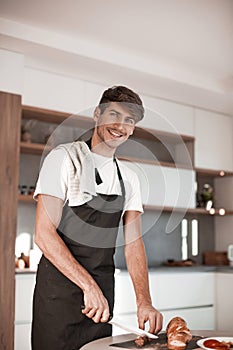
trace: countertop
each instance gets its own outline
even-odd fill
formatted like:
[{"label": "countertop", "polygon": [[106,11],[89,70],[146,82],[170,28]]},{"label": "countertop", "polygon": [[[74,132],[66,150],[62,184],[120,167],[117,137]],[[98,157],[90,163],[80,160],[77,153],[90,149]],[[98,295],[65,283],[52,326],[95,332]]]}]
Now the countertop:
[{"label": "countertop", "polygon": [[[110,348],[111,344],[129,341],[129,340],[133,340],[137,337],[133,334],[124,334],[126,335],[121,335],[110,337],[100,339],[89,343],[85,345],[80,349],[83,350],[109,350],[120,349],[122,350],[122,348],[116,347],[111,347]],[[192,330],[192,334],[199,335],[205,337],[211,337],[224,336],[233,337],[233,336],[232,332],[216,331]],[[196,349],[200,349],[198,346]]]},{"label": "countertop", "polygon": [[[213,266],[201,265],[197,265],[195,266],[191,266],[175,267],[159,266],[151,268],[149,268],[149,273],[160,273],[183,272],[191,273],[194,272],[212,272],[229,273],[233,273],[233,266]],[[15,271],[16,274],[35,274],[37,270],[33,270],[29,268],[20,269],[16,268]],[[128,273],[127,270],[122,269],[116,269],[116,273]]]},{"label": "countertop", "polygon": [[[183,272],[181,273],[186,272],[190,273],[195,272],[226,272],[233,273],[233,266],[228,265],[222,266],[217,265],[213,266],[203,265],[197,265],[193,266],[175,266],[177,267],[171,266],[173,267],[167,266],[159,266],[151,268],[149,268],[149,274],[150,272],[152,273],[156,272],[160,273]],[[123,271],[122,269],[121,272]]]}]

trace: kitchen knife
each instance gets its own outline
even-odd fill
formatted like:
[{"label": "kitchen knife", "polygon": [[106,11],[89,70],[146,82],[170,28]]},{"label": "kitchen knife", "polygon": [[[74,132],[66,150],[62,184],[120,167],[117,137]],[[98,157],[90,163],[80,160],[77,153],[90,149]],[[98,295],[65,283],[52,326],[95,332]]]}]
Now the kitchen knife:
[{"label": "kitchen knife", "polygon": [[[124,324],[119,320],[111,315],[109,317],[108,323],[120,328],[128,332],[135,334],[139,336],[146,336],[149,338],[153,339],[157,339],[158,337],[158,336],[143,330],[139,328],[133,326],[129,326]],[[81,307],[82,311],[85,307],[83,304]]]},{"label": "kitchen knife", "polygon": [[108,322],[108,323],[118,327],[128,332],[135,334],[139,336],[147,336],[149,338],[154,339],[158,338],[158,336],[143,330],[139,328],[133,326],[129,326],[123,323],[119,320],[116,318],[111,318]]}]

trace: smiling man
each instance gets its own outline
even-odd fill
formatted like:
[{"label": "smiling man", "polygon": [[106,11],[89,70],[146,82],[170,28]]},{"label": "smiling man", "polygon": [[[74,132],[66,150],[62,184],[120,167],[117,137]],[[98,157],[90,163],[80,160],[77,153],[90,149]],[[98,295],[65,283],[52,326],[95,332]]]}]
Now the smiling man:
[{"label": "smiling man", "polygon": [[162,314],[152,306],[148,281],[148,272],[144,247],[141,235],[141,219],[142,207],[139,182],[135,173],[119,161],[115,156],[116,149],[132,135],[136,124],[145,115],[141,99],[136,93],[124,86],[116,86],[106,90],[94,112],[95,128],[91,139],[87,142],[79,141],[58,146],[47,156],[42,167],[34,196],[38,201],[36,219],[35,241],[43,253],[38,269],[33,305],[32,350],[77,350],[85,344],[93,340],[111,335],[111,325],[106,322],[113,313],[114,301],[114,261],[115,245],[120,222],[122,218],[124,232],[126,264],[134,286],[137,305],[138,324],[143,330],[145,322],[149,321],[151,333],[157,333],[162,327]]}]

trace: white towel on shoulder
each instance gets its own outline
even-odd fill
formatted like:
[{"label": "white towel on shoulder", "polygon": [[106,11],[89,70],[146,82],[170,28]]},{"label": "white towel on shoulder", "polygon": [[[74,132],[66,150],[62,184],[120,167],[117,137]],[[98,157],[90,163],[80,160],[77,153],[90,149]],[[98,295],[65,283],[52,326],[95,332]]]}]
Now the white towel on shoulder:
[{"label": "white towel on shoulder", "polygon": [[91,152],[87,144],[83,141],[78,141],[70,143],[62,144],[56,147],[58,149],[63,148],[66,152],[66,162],[68,173],[68,194],[69,206],[76,206],[81,205],[90,200],[97,195],[96,191],[95,180],[95,169],[94,162],[92,157]]}]

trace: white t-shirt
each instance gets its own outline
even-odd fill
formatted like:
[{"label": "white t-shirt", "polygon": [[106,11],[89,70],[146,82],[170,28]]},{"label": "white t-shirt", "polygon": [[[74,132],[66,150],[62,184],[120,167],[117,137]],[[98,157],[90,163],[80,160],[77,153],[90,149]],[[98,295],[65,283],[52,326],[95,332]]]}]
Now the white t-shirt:
[{"label": "white t-shirt", "polygon": [[[67,185],[68,181],[68,172],[65,160],[66,154],[64,149],[56,149],[51,151],[45,159],[42,166],[37,183],[34,196],[35,200],[39,194],[44,194],[53,196],[62,199],[65,203],[68,199],[68,189]],[[95,153],[91,152],[96,167],[100,176],[102,183],[98,185],[96,183],[96,192],[102,194],[116,194],[121,195],[121,188],[117,172],[117,168],[113,158],[104,157]],[[117,160],[125,188],[125,200],[124,211],[131,210],[143,212],[141,197],[140,184],[137,175],[123,163]]]}]

